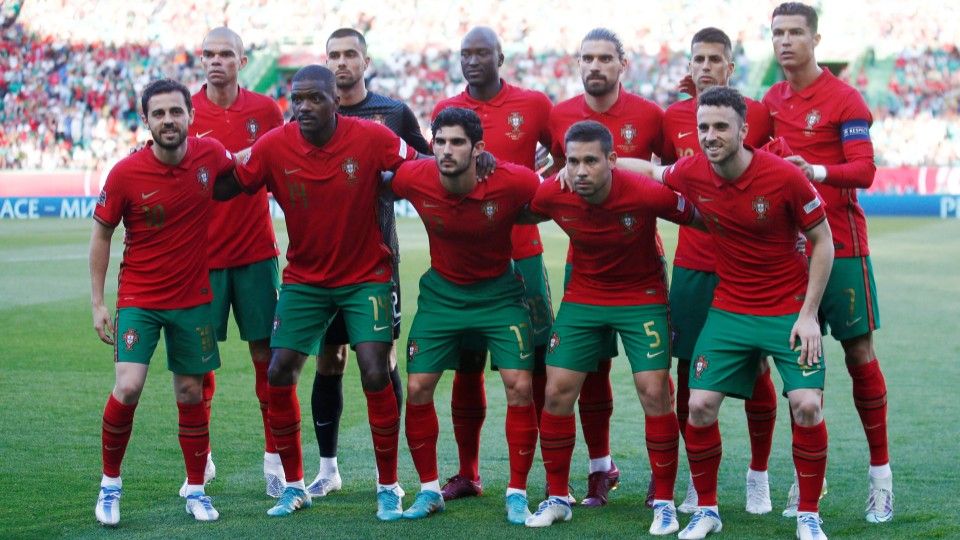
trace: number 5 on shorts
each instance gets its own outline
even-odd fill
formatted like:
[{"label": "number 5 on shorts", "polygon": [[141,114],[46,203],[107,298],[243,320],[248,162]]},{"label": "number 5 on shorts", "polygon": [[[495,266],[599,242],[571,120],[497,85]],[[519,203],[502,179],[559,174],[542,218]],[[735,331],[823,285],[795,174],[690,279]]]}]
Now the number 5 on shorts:
[{"label": "number 5 on shorts", "polygon": [[651,336],[654,340],[649,346],[650,349],[655,349],[659,347],[662,343],[660,335],[658,331],[651,329],[655,326],[656,322],[652,320],[644,323],[643,325],[646,335]]}]

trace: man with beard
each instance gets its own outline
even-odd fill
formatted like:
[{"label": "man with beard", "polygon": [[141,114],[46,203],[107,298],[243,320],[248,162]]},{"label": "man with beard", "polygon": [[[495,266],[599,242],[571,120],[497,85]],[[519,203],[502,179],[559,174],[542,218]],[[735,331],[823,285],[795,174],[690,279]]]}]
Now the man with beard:
[{"label": "man with beard", "polygon": [[324,66],[310,65],[297,72],[292,79],[290,96],[295,120],[267,134],[254,144],[247,162],[238,167],[236,178],[217,183],[218,199],[228,199],[242,191],[253,192],[265,184],[284,212],[289,238],[287,259],[271,337],[272,358],[268,375],[269,389],[268,418],[281,458],[287,486],[268,516],[285,516],[312,503],[304,482],[300,436],[300,411],[295,385],[308,355],[316,352],[332,317],[342,309],[361,375],[378,472],[377,493],[379,520],[395,520],[401,518],[401,493],[397,478],[397,447],[399,435],[399,412],[390,376],[389,353],[393,340],[393,317],[391,305],[392,271],[389,248],[383,244],[375,209],[383,171],[393,171],[417,153],[402,140],[380,124],[338,115],[334,74]]},{"label": "man with beard", "polygon": [[[594,120],[604,125],[613,136],[614,150],[619,157],[650,159],[651,155],[661,153],[661,126],[662,112],[656,104],[628,92],[621,86],[620,79],[627,65],[623,44],[615,33],[605,28],[596,28],[587,33],[581,43],[578,60],[585,93],[556,105],[551,113],[549,122],[552,144],[552,153],[556,156],[564,156],[563,138],[571,125],[581,120]],[[613,410],[613,397],[609,376],[612,357],[617,355],[615,335],[610,333],[602,348],[595,353],[601,360],[596,371],[588,374],[583,384],[578,404],[581,422],[590,460],[587,494],[581,504],[590,507],[605,505],[609,491],[618,485],[620,472],[612,460],[609,444],[610,420]],[[568,276],[573,253],[568,251]]]},{"label": "man with beard", "polygon": [[[210,303],[212,299],[208,270],[206,232],[213,203],[212,197],[214,178],[232,173],[234,164],[232,155],[217,140],[188,138],[187,132],[194,115],[188,89],[173,80],[161,80],[150,83],[141,96],[142,118],[151,131],[152,142],[119,162],[110,172],[96,206],[89,258],[94,328],[102,341],[113,346],[116,381],[103,413],[102,438],[103,477],[94,515],[101,524],[113,526],[119,522],[119,501],[122,492],[121,465],[132,430],[134,413],[147,376],[149,364],[163,328],[169,369],[174,375],[174,389],[179,413],[179,439],[187,471],[186,511],[200,521],[214,521],[220,516],[204,492],[204,473],[209,447],[208,417],[201,398],[204,374],[220,366]],[[122,221],[125,228],[125,248],[120,271],[116,320],[112,320],[104,301],[104,286],[114,229]]]},{"label": "man with beard", "polygon": [[[339,113],[343,116],[362,118],[383,124],[421,154],[429,154],[429,147],[421,132],[415,115],[408,106],[397,100],[367,90],[364,74],[370,62],[363,34],[351,28],[341,28],[331,34],[326,42],[327,66],[335,74],[337,94],[340,100]],[[343,405],[342,380],[347,358],[348,337],[343,312],[338,311],[325,336],[321,351],[317,358],[317,367],[311,398],[312,413],[320,460],[317,476],[307,488],[312,497],[321,497],[342,488],[342,483],[337,460],[337,442]],[[385,189],[380,195],[378,205],[379,223],[384,242],[392,251],[393,279],[391,298],[394,341],[400,336],[400,325],[399,249],[394,212],[394,197]],[[390,376],[399,411],[403,409],[403,386],[398,372],[395,346],[390,349]]]},{"label": "man with beard", "polygon": [[[482,123],[485,149],[490,152],[500,161],[514,163],[535,171],[538,143],[549,149],[551,145],[548,121],[552,104],[545,94],[511,85],[501,78],[499,73],[504,57],[499,39],[491,28],[478,27],[469,31],[462,41],[460,51],[461,68],[468,87],[460,94],[439,102],[433,112],[433,118],[448,107],[460,107],[476,112]],[[471,335],[465,342],[460,364],[455,373],[451,397],[451,411],[454,435],[457,441],[460,465],[458,473],[446,481],[442,491],[445,500],[480,495],[483,489],[479,471],[480,434],[486,414],[484,379],[486,355],[482,341]],[[523,278],[525,301],[530,309],[534,340],[535,364],[533,375],[533,395],[538,417],[542,408],[546,381],[545,356],[549,330],[553,322],[553,312],[539,231],[535,225],[514,225],[511,237],[514,266]]]}]

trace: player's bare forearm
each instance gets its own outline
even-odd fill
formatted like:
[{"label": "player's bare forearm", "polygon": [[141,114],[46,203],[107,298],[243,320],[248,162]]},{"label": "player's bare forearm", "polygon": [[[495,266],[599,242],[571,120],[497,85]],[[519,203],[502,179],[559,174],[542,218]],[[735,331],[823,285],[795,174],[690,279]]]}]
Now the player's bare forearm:
[{"label": "player's bare forearm", "polygon": [[812,246],[809,267],[809,275],[804,304],[801,309],[801,315],[805,314],[815,318],[819,309],[825,288],[830,275],[834,258],[834,248],[832,236],[827,220],[823,219],[820,223],[803,233]]},{"label": "player's bare forearm", "polygon": [[104,304],[104,291],[105,279],[109,263],[111,242],[114,229],[95,221],[91,238],[89,253],[89,267],[91,279],[91,305],[94,328],[100,338],[104,343],[113,344],[113,326],[109,311]]},{"label": "player's bare forearm", "polygon": [[659,182],[663,183],[663,171],[667,168],[656,165],[650,161],[637,158],[618,158],[616,161],[616,166],[621,169],[641,174],[649,177]]},{"label": "player's bare forearm", "polygon": [[242,192],[241,186],[235,174],[234,170],[231,169],[230,171],[220,175],[216,179],[214,185],[213,196],[214,200],[221,201],[229,200],[238,195]]}]

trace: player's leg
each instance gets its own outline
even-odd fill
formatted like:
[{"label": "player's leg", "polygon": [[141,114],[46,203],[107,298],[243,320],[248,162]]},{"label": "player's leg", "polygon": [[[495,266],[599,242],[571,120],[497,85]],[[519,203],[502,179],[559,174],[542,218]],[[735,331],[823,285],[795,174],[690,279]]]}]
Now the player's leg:
[{"label": "player's leg", "polygon": [[598,362],[595,354],[609,332],[601,332],[589,317],[591,313],[584,305],[562,302],[549,342],[547,358],[547,382],[545,403],[540,422],[540,446],[547,477],[547,499],[541,503],[533,516],[526,521],[527,526],[536,527],[548,526],[557,521],[569,521],[572,517],[572,511],[568,500],[570,465],[576,439],[576,424],[573,406],[579,395],[588,373],[595,370]]},{"label": "player's leg", "polygon": [[439,434],[439,423],[434,404],[434,392],[442,374],[440,350],[446,350],[448,354],[455,352],[455,343],[443,343],[421,338],[417,347],[409,347],[409,352],[414,358],[423,353],[418,363],[421,368],[425,368],[424,356],[440,361],[431,368],[438,371],[422,372],[409,372],[407,381],[406,434],[409,449],[421,483],[421,488],[414,503],[403,513],[403,517],[409,519],[421,519],[444,510],[444,499],[440,492],[439,477],[437,462],[437,442]]},{"label": "player's leg", "polygon": [[300,406],[296,391],[299,376],[308,355],[317,351],[324,331],[337,308],[333,290],[297,284],[284,284],[281,288],[274,319],[271,339],[272,357],[267,373],[268,383],[268,421],[283,466],[286,487],[274,507],[267,511],[270,516],[286,516],[301,508],[310,506],[312,502],[304,483],[301,440],[301,417]]},{"label": "player's leg", "polygon": [[523,280],[524,288],[524,300],[529,310],[531,322],[536,361],[532,375],[533,387],[533,397],[538,419],[543,408],[545,396],[546,379],[545,360],[547,347],[554,318],[551,293],[549,287],[549,279],[542,254],[515,261],[515,268]]},{"label": "player's leg", "polygon": [[[578,401],[578,405],[581,427],[588,452],[589,461],[588,490],[581,504],[588,507],[597,507],[605,504],[604,497],[594,488],[604,485],[609,485],[611,490],[618,486],[620,473],[612,459],[610,448],[610,422],[613,412],[613,397],[610,375],[612,356],[601,352],[601,358],[598,362],[596,370],[587,374]],[[609,349],[612,345],[615,349],[616,335],[609,331],[601,349]],[[595,475],[603,475],[603,484],[589,479]],[[597,357],[598,350],[588,353]]]},{"label": "player's leg", "polygon": [[343,408],[342,381],[348,355],[347,346],[349,342],[343,313],[339,310],[325,333],[323,344],[317,357],[317,369],[314,379],[311,397],[311,407],[315,433],[318,446],[320,463],[316,478],[308,486],[308,492],[315,497],[321,497],[341,488],[342,484],[337,461],[337,445],[340,420]]},{"label": "player's leg", "polygon": [[400,489],[397,478],[397,462],[400,424],[400,414],[390,376],[390,352],[393,342],[393,318],[391,296],[392,283],[381,283],[367,283],[339,288],[335,290],[337,304],[344,314],[351,345],[355,352],[360,373],[361,383],[366,398],[368,417],[373,443],[377,469],[378,517],[383,520],[400,519]]},{"label": "player's leg", "polygon": [[119,308],[115,318],[116,340],[114,347],[115,371],[115,384],[105,404],[102,420],[101,438],[102,458],[102,475],[101,486],[94,514],[99,523],[110,526],[116,525],[120,519],[119,502],[122,493],[121,466],[131,435],[135,411],[146,379],[149,363],[159,339],[162,322],[155,311],[135,308]]},{"label": "player's leg", "polygon": [[669,371],[671,360],[669,341],[670,332],[666,305],[607,307],[609,323],[620,335],[630,362],[636,390],[645,414],[646,445],[653,478],[654,491],[653,504],[654,518],[649,530],[651,534],[660,535],[671,534],[679,529],[673,498],[677,471],[679,440],[679,424],[672,406]]},{"label": "player's leg", "polygon": [[186,468],[187,484],[183,494],[186,498],[186,511],[200,521],[213,521],[219,518],[219,514],[204,491],[204,485],[208,480],[205,474],[210,445],[209,418],[204,402],[204,384],[205,374],[219,367],[220,361],[210,304],[204,304],[193,308],[163,311],[165,340],[167,352],[168,367],[174,374],[173,383],[179,416],[179,440]]},{"label": "player's leg", "polygon": [[483,491],[481,478],[479,472],[479,456],[481,431],[486,415],[486,398],[484,382],[484,373],[487,355],[486,344],[481,336],[472,333],[463,337],[459,351],[454,354],[459,355],[459,364],[455,372],[451,395],[451,412],[454,436],[457,444],[459,467],[458,473],[447,479],[441,490],[445,500],[481,495]]}]

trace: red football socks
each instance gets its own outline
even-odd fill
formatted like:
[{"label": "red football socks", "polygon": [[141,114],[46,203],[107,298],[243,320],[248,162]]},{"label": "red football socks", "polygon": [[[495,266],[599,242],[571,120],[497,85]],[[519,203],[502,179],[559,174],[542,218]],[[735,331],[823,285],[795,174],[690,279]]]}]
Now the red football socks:
[{"label": "red football socks", "polygon": [[205,468],[209,449],[208,411],[204,402],[193,404],[177,403],[179,414],[179,441],[183,454],[186,468],[188,485],[203,485]]},{"label": "red football socks", "polygon": [[588,373],[584,381],[578,403],[582,430],[590,459],[602,458],[610,455],[609,441],[610,429],[610,421],[613,410],[613,396],[609,375],[612,363],[610,359],[606,359],[599,362],[598,371]]},{"label": "red football socks", "polygon": [[397,482],[397,467],[400,417],[395,394],[392,383],[388,383],[386,387],[379,391],[365,391],[367,403],[368,419],[373,441],[378,474],[378,484],[389,485]]},{"label": "red football socks", "polygon": [[531,403],[525,406],[508,406],[505,425],[507,442],[509,451],[510,477],[508,487],[525,491],[529,472],[532,466],[538,437],[537,419],[535,406]]},{"label": "red football socks", "polygon": [[253,362],[255,374],[255,390],[261,413],[263,425],[265,444],[265,452],[272,453],[277,453],[276,447],[270,427],[268,417],[268,407],[269,395],[267,373],[269,366],[269,362]]},{"label": "red football socks", "polygon": [[821,421],[818,425],[810,427],[795,425],[793,429],[793,455],[799,490],[799,499],[798,512],[817,512],[827,464],[828,436],[825,421]]},{"label": "red football socks", "polygon": [[576,438],[575,416],[554,416],[545,411],[541,414],[540,437],[540,445],[548,486],[549,496],[567,497],[568,491],[570,466]]},{"label": "red football socks", "polygon": [[870,465],[875,466],[886,465],[889,461],[887,434],[887,406],[885,381],[877,358],[866,364],[857,366],[848,366],[848,371],[852,379],[854,402],[861,419],[869,446],[870,456]]},{"label": "red football socks", "polygon": [[454,435],[457,442],[460,466],[459,475],[474,481],[479,480],[479,451],[481,431],[485,418],[486,410],[486,401],[483,372],[469,373],[456,372],[454,377],[451,401],[451,411]]},{"label": "red football socks", "polygon": [[301,426],[301,418],[299,402],[296,392],[296,384],[287,386],[268,386],[268,393],[269,397],[268,418],[271,432],[284,469],[285,478],[288,483],[303,480],[303,472],[301,438],[300,432]]},{"label": "red football socks", "polygon": [[777,395],[769,369],[757,378],[751,399],[745,401],[745,410],[751,448],[751,458],[750,469],[757,471],[766,471],[771,450],[777,411]]},{"label": "red football socks", "polygon": [[698,497],[698,505],[703,506],[717,506],[717,485],[719,468],[722,456],[722,448],[721,437],[718,422],[712,424],[704,427],[698,427],[688,423],[686,429],[685,445],[688,457],[690,471]]},{"label": "red football socks", "polygon": [[676,414],[672,412],[661,416],[645,416],[645,423],[646,445],[655,487],[654,498],[658,500],[673,500],[674,490],[678,466],[679,430]]},{"label": "red football socks", "polygon": [[405,428],[407,440],[411,456],[422,483],[438,480],[439,476],[437,462],[437,442],[439,434],[439,424],[433,401],[425,404],[418,404],[407,403],[406,408]]},{"label": "red football socks", "polygon": [[115,398],[111,392],[105,406],[102,422],[102,449],[103,475],[114,478],[119,477],[121,473],[121,465],[127,445],[131,436],[133,420],[137,404],[125,405]]}]

